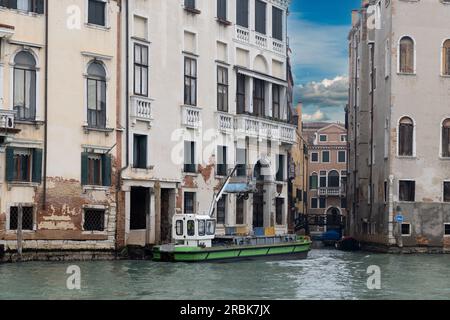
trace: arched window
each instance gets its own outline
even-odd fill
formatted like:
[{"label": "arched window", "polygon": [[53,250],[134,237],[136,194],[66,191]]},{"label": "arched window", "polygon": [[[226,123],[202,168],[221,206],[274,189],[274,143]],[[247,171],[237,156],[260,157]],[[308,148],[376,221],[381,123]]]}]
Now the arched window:
[{"label": "arched window", "polygon": [[36,112],[36,61],[32,54],[26,51],[20,51],[15,57],[14,62],[13,91],[14,89],[13,100],[14,108],[17,118],[21,120],[35,120]]},{"label": "arched window", "polygon": [[447,119],[443,121],[442,126],[442,157],[450,157],[450,119]]},{"label": "arched window", "polygon": [[444,42],[442,50],[443,50],[442,55],[442,60],[443,58],[442,64],[443,68],[442,73],[444,75],[450,75],[450,39],[449,39]]},{"label": "arched window", "polygon": [[87,110],[88,126],[96,128],[106,128],[106,73],[104,68],[102,64],[95,61],[90,64],[88,68],[87,85]]},{"label": "arched window", "polygon": [[328,187],[331,188],[338,188],[340,185],[340,176],[338,171],[334,170],[333,170],[328,173]]},{"label": "arched window", "polygon": [[399,134],[398,141],[399,145],[398,148],[400,156],[413,156],[414,123],[411,118],[407,117],[403,117],[399,123]]},{"label": "arched window", "polygon": [[415,57],[415,52],[414,43],[413,39],[407,36],[404,36],[400,41],[399,49],[400,53],[399,58],[399,64],[400,62],[399,71],[402,73],[414,73]]}]

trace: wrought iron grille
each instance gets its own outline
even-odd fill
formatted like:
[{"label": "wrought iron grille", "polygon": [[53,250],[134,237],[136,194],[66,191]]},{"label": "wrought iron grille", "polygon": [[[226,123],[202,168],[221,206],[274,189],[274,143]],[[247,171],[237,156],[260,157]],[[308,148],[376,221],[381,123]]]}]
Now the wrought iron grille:
[{"label": "wrought iron grille", "polygon": [[84,222],[83,229],[86,231],[104,231],[105,212],[104,210],[100,210],[88,209],[89,210],[85,210],[84,217]]},{"label": "wrought iron grille", "polygon": [[[28,207],[23,206],[25,207],[22,207],[22,230],[33,230],[34,217],[33,212],[33,207],[28,206]],[[16,230],[18,229],[18,225],[19,207],[17,206],[12,206],[10,209],[10,230]]]}]

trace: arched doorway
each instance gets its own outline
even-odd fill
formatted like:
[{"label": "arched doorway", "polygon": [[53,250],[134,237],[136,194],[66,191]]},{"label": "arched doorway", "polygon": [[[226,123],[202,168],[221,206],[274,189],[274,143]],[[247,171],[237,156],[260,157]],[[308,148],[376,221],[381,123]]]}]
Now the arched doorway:
[{"label": "arched doorway", "polygon": [[342,228],[342,216],[341,211],[339,208],[335,207],[331,207],[327,209],[326,214],[326,223],[327,231],[335,230],[340,232]]}]

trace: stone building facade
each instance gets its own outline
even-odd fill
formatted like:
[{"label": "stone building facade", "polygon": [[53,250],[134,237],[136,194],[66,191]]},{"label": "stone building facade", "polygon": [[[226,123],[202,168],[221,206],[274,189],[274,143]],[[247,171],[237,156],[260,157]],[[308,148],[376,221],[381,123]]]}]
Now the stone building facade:
[{"label": "stone building facade", "polygon": [[116,184],[115,173],[121,162],[116,155],[116,148],[120,143],[117,139],[116,132],[118,84],[117,80],[119,19],[120,9],[117,1],[98,1],[74,0],[49,1],[37,0],[33,1],[3,1],[0,5],[0,168],[0,243],[8,250],[22,249],[24,253],[39,250],[50,250],[109,251],[115,249],[116,219]]},{"label": "stone building facade", "polygon": [[214,193],[236,164],[241,164],[235,179],[255,185],[260,191],[246,199],[226,193],[215,209],[219,233],[253,233],[253,227],[265,228],[272,227],[275,233],[287,232],[288,194],[288,152],[295,141],[295,126],[289,123],[291,113],[288,104],[291,99],[288,80],[287,47],[287,16],[289,1],[273,0],[268,1],[250,0],[226,1],[161,1],[129,1],[128,7],[123,10],[123,33],[128,41],[123,43],[124,56],[128,56],[128,63],[121,67],[129,94],[123,101],[123,119],[129,119],[121,125],[128,128],[122,150],[124,169],[121,175],[121,189],[123,193],[125,218],[119,226],[120,245],[149,245],[170,241],[171,220],[174,213],[207,213]]},{"label": "stone building facade", "polygon": [[450,35],[446,26],[450,15],[446,1],[384,1],[363,1],[360,9],[353,12],[353,25],[349,35],[350,63],[350,92],[347,113],[349,136],[349,183],[348,192],[351,233],[360,240],[384,250],[424,251],[443,252],[449,247],[450,231],[448,203],[450,194],[449,173],[449,135],[448,88]]},{"label": "stone building facade", "polygon": [[[346,194],[347,168],[347,132],[344,126],[338,123],[317,122],[307,123],[303,123],[303,134],[308,144],[308,171],[307,176],[309,177],[307,197],[308,199],[308,214],[315,215],[321,215],[328,218],[328,225],[330,226],[347,215]],[[310,228],[322,231],[327,229],[325,227],[319,226],[316,228]]]}]

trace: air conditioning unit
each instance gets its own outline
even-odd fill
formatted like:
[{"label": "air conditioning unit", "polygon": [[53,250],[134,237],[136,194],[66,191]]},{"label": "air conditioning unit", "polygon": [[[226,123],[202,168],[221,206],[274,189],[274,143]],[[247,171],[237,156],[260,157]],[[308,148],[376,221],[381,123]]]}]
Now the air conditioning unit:
[{"label": "air conditioning unit", "polygon": [[0,114],[0,128],[7,129],[13,129],[14,127],[14,114]]}]

